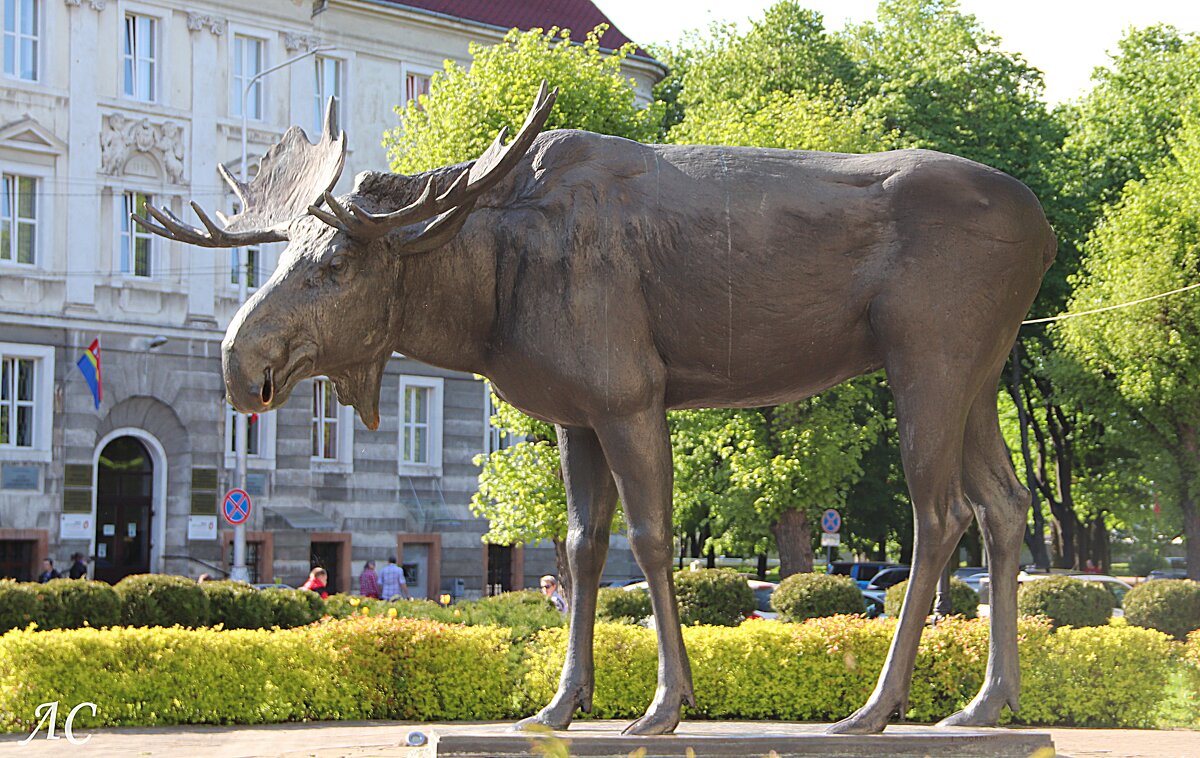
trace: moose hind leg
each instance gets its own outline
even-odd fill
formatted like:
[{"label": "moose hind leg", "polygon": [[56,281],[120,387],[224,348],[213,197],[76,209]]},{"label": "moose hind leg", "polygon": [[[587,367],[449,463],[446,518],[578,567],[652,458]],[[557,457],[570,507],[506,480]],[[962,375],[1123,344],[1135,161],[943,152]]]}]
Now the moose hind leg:
[{"label": "moose hind leg", "polygon": [[559,730],[568,728],[577,708],[590,713],[594,682],[593,637],[598,588],[607,554],[610,527],[617,497],[615,484],[597,437],[593,429],[576,427],[558,427],[557,431],[568,504],[567,560],[571,576],[568,647],[558,689],[552,700],[539,713],[516,724],[515,729],[543,727]]},{"label": "moose hind leg", "polygon": [[957,382],[958,372],[946,367],[940,377],[930,378],[929,367],[919,360],[907,372],[890,365],[888,371],[896,402],[903,465],[913,505],[915,538],[912,570],[896,632],[877,685],[866,704],[852,715],[830,727],[829,733],[875,733],[883,730],[892,715],[902,709],[908,695],[920,637],[929,614],[940,575],[972,517],[970,506],[966,503],[961,484],[962,441],[970,394]]},{"label": "moose hind leg", "polygon": [[640,735],[670,734],[679,723],[681,704],[695,705],[690,669],[682,637],[672,571],[673,547],[672,512],[672,488],[673,476],[669,438],[664,410],[660,407],[640,412],[597,428],[613,473],[625,512],[629,538],[634,554],[648,581],[658,643],[658,683],[655,696],[645,715],[625,729],[625,733]]},{"label": "moose hind leg", "polygon": [[971,409],[965,438],[963,472],[964,484],[973,504],[987,551],[991,599],[989,655],[984,684],[970,704],[940,723],[949,726],[995,726],[1006,703],[1015,713],[1019,706],[1020,682],[1016,619],[1016,604],[1018,564],[1031,498],[1029,492],[1017,479],[999,429],[994,390],[987,385]]}]

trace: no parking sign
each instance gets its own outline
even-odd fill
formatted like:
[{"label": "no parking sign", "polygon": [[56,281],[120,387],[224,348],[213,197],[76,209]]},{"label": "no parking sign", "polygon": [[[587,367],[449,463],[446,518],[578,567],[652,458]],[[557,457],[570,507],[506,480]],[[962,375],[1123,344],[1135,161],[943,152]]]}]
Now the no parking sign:
[{"label": "no parking sign", "polygon": [[250,497],[244,490],[235,488],[227,492],[223,499],[222,506],[222,513],[226,521],[231,525],[235,526],[245,523],[250,514],[252,505]]}]

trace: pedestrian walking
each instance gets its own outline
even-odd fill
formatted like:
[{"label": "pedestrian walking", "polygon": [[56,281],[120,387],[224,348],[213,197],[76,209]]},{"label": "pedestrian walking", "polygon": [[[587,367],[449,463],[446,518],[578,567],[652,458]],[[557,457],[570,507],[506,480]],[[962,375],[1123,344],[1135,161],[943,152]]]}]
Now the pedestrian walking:
[{"label": "pedestrian walking", "polygon": [[320,567],[316,567],[311,570],[308,580],[300,588],[318,593],[322,599],[327,599],[329,595],[327,589],[327,574],[326,570]]},{"label": "pedestrian walking", "polygon": [[53,559],[45,558],[42,563],[42,571],[39,575],[37,581],[44,584],[53,579],[57,579],[61,577],[60,573],[54,569]]},{"label": "pedestrian walking", "polygon": [[69,578],[74,579],[86,578],[87,574],[87,567],[82,553],[76,552],[71,555],[72,565],[68,572]]},{"label": "pedestrian walking", "polygon": [[376,572],[374,561],[367,561],[360,576],[360,594],[364,597],[376,599],[380,599],[381,595],[381,591]]},{"label": "pedestrian walking", "polygon": [[560,613],[567,614],[567,605],[564,599],[559,592],[559,585],[555,577],[551,575],[546,575],[541,578],[540,583],[541,590],[546,597]]},{"label": "pedestrian walking", "polygon": [[393,555],[389,560],[389,564],[381,569],[378,576],[381,587],[381,597],[385,600],[391,600],[398,596],[411,600],[412,597],[408,590],[403,570],[397,563],[397,559]]}]

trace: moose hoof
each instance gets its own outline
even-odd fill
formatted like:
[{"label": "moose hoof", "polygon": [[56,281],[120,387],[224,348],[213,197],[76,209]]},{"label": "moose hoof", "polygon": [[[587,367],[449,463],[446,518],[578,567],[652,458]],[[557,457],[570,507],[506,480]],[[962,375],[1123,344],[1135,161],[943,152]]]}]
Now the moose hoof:
[{"label": "moose hoof", "polygon": [[891,709],[868,704],[850,716],[830,726],[827,730],[827,734],[876,734],[882,732],[886,726],[891,714]]},{"label": "moose hoof", "polygon": [[622,733],[628,735],[642,736],[649,735],[664,735],[673,733],[680,721],[679,712],[679,707],[672,708],[667,706],[660,706],[656,705],[651,706],[645,715],[625,728]]},{"label": "moose hoof", "polygon": [[956,727],[991,727],[997,725],[1004,705],[1009,702],[1009,698],[992,690],[982,692],[969,704],[962,710],[955,713],[938,722],[937,726]]}]

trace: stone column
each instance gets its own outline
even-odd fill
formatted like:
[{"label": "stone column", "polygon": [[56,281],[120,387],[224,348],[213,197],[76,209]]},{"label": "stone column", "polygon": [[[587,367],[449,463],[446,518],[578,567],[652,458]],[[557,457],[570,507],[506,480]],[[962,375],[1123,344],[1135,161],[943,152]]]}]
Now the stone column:
[{"label": "stone column", "polygon": [[[217,170],[218,156],[218,130],[217,117],[226,111],[227,94],[220,86],[221,79],[212,74],[223,53],[220,42],[227,28],[227,20],[189,11],[187,21],[192,41],[192,116],[190,170],[192,185],[210,216],[215,216],[215,210],[230,211],[223,205],[224,197],[212,194],[211,188],[225,185]],[[216,326],[215,312],[216,298],[214,269],[228,266],[229,252],[223,248],[207,249],[188,247],[186,251],[190,273],[188,281],[188,323],[203,326]]]}]

